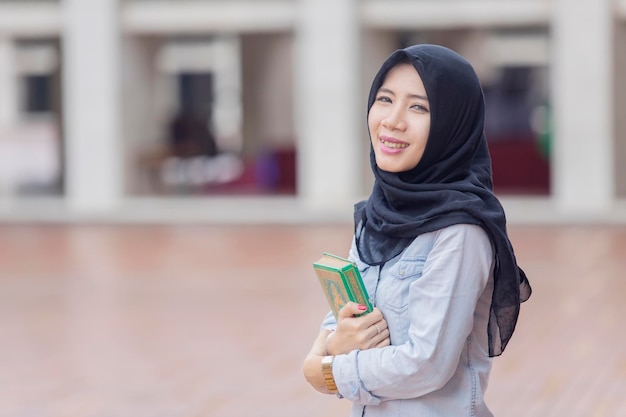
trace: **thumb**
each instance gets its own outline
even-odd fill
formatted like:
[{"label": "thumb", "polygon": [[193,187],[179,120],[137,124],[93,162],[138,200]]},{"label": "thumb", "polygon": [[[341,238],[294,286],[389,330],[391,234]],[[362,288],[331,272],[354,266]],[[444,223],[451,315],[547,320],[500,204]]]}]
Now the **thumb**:
[{"label": "thumb", "polygon": [[348,302],[345,306],[340,309],[338,316],[342,318],[353,317],[360,314],[364,313],[367,309],[366,305],[359,304],[352,302]]}]

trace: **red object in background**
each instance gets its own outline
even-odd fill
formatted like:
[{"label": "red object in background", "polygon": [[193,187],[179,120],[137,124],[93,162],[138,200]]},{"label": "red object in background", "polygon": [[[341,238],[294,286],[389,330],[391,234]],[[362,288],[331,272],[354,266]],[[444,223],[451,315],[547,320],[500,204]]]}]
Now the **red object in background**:
[{"label": "red object in background", "polygon": [[499,194],[542,195],[550,194],[550,168],[548,158],[542,154],[536,141],[531,137],[509,139],[501,138],[487,143],[491,154],[494,186],[494,191]]},{"label": "red object in background", "polygon": [[296,153],[295,148],[289,147],[285,148],[273,149],[258,155],[255,161],[256,182],[261,189],[271,193],[284,194],[296,194]]},{"label": "red object in background", "polygon": [[292,147],[287,147],[267,150],[243,160],[243,171],[240,177],[233,181],[221,184],[214,184],[206,188],[206,193],[219,194],[240,194],[244,195],[261,194],[296,194],[296,150]]}]

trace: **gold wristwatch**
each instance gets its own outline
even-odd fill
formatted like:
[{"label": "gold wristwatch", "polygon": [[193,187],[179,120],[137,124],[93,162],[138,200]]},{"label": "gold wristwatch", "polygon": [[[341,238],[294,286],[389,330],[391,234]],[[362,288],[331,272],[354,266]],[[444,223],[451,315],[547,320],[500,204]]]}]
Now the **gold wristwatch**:
[{"label": "gold wristwatch", "polygon": [[333,394],[338,393],[338,390],[333,376],[332,369],[332,364],[335,356],[324,356],[321,362],[321,366],[323,375],[328,391]]}]

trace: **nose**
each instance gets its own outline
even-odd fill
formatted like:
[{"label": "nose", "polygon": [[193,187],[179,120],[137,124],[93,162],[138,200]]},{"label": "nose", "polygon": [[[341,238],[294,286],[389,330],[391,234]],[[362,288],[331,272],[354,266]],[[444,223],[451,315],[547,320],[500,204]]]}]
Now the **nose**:
[{"label": "nose", "polygon": [[403,114],[402,109],[398,106],[393,106],[388,112],[382,120],[381,123],[385,128],[392,130],[402,130],[406,129],[406,121]]}]

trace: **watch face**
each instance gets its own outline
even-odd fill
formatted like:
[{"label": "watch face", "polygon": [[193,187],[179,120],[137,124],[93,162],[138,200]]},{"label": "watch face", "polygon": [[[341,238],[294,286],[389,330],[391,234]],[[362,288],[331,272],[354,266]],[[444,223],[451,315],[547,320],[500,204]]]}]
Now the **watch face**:
[{"label": "watch face", "polygon": [[327,366],[332,364],[334,357],[332,356],[324,356],[322,360],[322,365],[323,365]]}]

